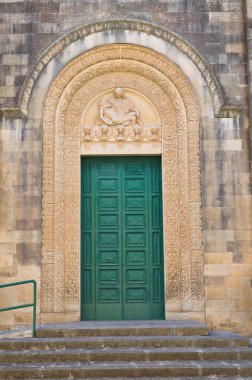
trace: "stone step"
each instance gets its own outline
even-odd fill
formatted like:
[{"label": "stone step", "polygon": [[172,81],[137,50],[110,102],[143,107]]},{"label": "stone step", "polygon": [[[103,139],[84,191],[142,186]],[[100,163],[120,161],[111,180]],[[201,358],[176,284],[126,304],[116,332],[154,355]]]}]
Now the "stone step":
[{"label": "stone step", "polygon": [[228,360],[232,361],[247,360],[252,360],[252,348],[206,348],[202,349],[198,348],[168,348],[163,348],[148,349],[144,348],[120,348],[114,349],[108,348],[94,349],[88,350],[84,349],[46,350],[8,351],[0,351],[0,363],[19,363],[64,362],[68,361],[73,362],[77,361],[81,362],[90,361],[143,361],[176,361],[194,360],[198,361],[205,360]]},{"label": "stone step", "polygon": [[150,335],[183,336],[191,336],[193,335],[204,336],[208,334],[208,329],[207,325],[199,322],[191,321],[93,321],[91,322],[87,321],[80,321],[82,322],[44,325],[37,328],[37,337],[69,337],[106,336],[146,336]]},{"label": "stone step", "polygon": [[185,337],[181,336],[172,337],[166,336],[143,336],[139,337],[131,336],[118,336],[101,337],[73,338],[32,338],[0,339],[0,350],[18,350],[39,349],[43,350],[54,349],[70,349],[87,348],[85,349],[108,348],[139,347],[146,348],[177,347],[247,347],[249,343],[249,339],[234,333],[224,332],[212,332],[207,336],[190,336]]},{"label": "stone step", "polygon": [[[229,377],[204,376],[199,376],[195,377],[179,377],[179,380],[230,380],[252,380],[252,377],[242,377],[238,376],[232,377],[227,376]],[[178,377],[170,377],[164,376],[166,377],[151,377],[151,380],[178,380]],[[109,378],[109,380],[133,380],[136,378],[134,377],[119,377]],[[74,380],[99,380],[102,378],[97,378],[84,377],[80,378],[74,378]],[[141,380],[146,380],[146,377],[139,377],[136,379]],[[61,378],[61,380],[69,380],[69,378]],[[45,380],[56,380],[55,378],[53,379],[50,378]],[[19,378],[14,380],[24,380]],[[41,378],[39,379],[31,379],[34,380],[41,380]]]},{"label": "stone step", "polygon": [[120,376],[138,378],[165,377],[169,376],[179,378],[184,377],[213,376],[230,377],[238,376],[243,378],[247,376],[252,376],[252,361],[240,360],[239,362],[221,361],[174,361],[136,362],[76,362],[52,363],[26,364],[9,364],[0,366],[0,379],[33,379],[39,378],[48,379],[55,378],[55,379],[88,377],[93,378],[120,378]]}]

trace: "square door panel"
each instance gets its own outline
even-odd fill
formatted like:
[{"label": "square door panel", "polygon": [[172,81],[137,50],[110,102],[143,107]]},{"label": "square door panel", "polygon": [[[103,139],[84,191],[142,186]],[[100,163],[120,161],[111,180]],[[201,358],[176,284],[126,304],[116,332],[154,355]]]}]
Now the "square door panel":
[{"label": "square door panel", "polygon": [[100,215],[98,216],[99,222],[99,228],[103,229],[104,228],[118,228],[119,226],[118,219],[118,215],[111,215],[113,214],[107,215],[108,214],[104,215]]},{"label": "square door panel", "polygon": [[126,253],[126,264],[129,265],[142,265],[146,264],[146,252],[143,250],[127,250]]},{"label": "square door panel", "polygon": [[129,302],[146,302],[147,300],[147,293],[146,288],[127,288],[126,291],[126,301]]},{"label": "square door panel", "polygon": [[136,246],[142,245],[140,246],[145,245],[146,241],[146,233],[144,232],[126,232],[126,245],[129,246],[138,245]]},{"label": "square door panel", "polygon": [[117,211],[118,209],[118,197],[114,196],[100,196],[98,199],[98,207],[99,211]]},{"label": "square door panel", "polygon": [[125,182],[125,191],[128,192],[144,192],[144,187],[145,189],[144,183],[144,179],[140,178],[132,178],[130,179],[126,179]]},{"label": "square door panel", "polygon": [[98,277],[99,279],[99,283],[113,283],[118,282],[118,270],[116,269],[101,269],[100,268]]},{"label": "square door panel", "polygon": [[99,192],[116,192],[118,190],[117,185],[117,179],[99,179],[98,184],[98,188]]},{"label": "square door panel", "polygon": [[119,300],[119,293],[118,288],[100,288],[98,292],[98,301],[101,302],[118,302]]},{"label": "square door panel", "polygon": [[146,224],[145,221],[145,215],[143,214],[129,214],[125,216],[125,227],[128,228],[144,228]]},{"label": "square door panel", "polygon": [[140,161],[135,161],[126,163],[125,166],[125,171],[126,175],[143,175],[145,172],[145,164],[139,160]]},{"label": "square door panel", "polygon": [[115,233],[106,232],[102,233],[99,233],[98,235],[99,243],[99,247],[118,247],[118,239],[119,241],[118,233]]},{"label": "square door panel", "polygon": [[144,211],[145,209],[145,197],[143,196],[127,196],[126,195],[125,200],[126,211],[136,210],[140,210]]},{"label": "square door panel", "polygon": [[117,167],[117,163],[114,161],[110,161],[106,162],[100,163],[98,165],[98,175],[101,176],[116,176],[118,171]]},{"label": "square door panel", "polygon": [[118,263],[118,251],[114,251],[108,250],[110,251],[100,251],[99,254],[99,265],[117,265]]},{"label": "square door panel", "polygon": [[134,283],[146,283],[146,270],[144,269],[127,269],[126,274],[127,284]]}]

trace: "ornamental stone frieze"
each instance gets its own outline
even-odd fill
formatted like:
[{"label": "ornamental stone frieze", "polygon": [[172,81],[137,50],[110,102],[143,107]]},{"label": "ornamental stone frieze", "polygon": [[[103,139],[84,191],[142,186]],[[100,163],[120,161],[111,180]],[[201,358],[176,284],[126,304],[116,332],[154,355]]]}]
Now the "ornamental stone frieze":
[{"label": "ornamental stone frieze", "polygon": [[161,141],[161,127],[158,125],[144,125],[125,126],[121,125],[113,126],[101,125],[103,126],[82,126],[81,131],[81,140],[84,141],[146,141]]}]

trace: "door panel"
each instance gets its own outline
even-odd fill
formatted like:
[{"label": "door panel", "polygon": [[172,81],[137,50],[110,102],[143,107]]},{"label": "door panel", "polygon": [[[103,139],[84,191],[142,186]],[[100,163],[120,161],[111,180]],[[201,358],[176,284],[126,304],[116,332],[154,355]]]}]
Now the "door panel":
[{"label": "door panel", "polygon": [[159,157],[95,157],[82,159],[82,208],[81,213],[82,227],[82,264],[81,279],[82,319],[86,320],[131,319],[163,319],[164,315],[163,286],[163,260],[162,227],[161,162]]}]

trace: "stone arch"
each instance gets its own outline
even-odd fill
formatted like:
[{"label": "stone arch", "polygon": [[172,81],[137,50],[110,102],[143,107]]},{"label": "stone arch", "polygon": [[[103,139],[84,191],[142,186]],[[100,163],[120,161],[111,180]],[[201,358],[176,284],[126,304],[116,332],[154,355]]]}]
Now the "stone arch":
[{"label": "stone arch", "polygon": [[[187,41],[185,39],[163,27],[144,21],[119,19],[117,20],[106,20],[81,26],[64,35],[54,42],[42,53],[33,66],[24,83],[20,92],[17,108],[2,108],[2,111],[6,117],[12,117],[17,118],[22,117],[27,114],[29,100],[35,84],[41,74],[47,67],[50,62],[64,55],[68,47],[75,43],[82,43],[82,49],[86,48],[86,43],[87,37],[91,37],[93,46],[95,46],[94,41],[97,41],[98,47],[100,39],[102,44],[111,42],[106,42],[114,32],[118,33],[116,42],[120,42],[131,43],[132,37],[129,37],[129,32],[133,32],[137,35],[141,34],[143,36],[142,40],[150,39],[149,46],[158,51],[158,46],[165,44],[165,48],[168,58],[171,53],[170,51],[171,47],[175,48],[194,64],[207,85],[212,101],[215,117],[236,117],[240,112],[238,107],[225,104],[221,87],[218,80],[209,64],[202,54]],[[175,59],[176,55],[175,53],[172,58]],[[73,54],[71,48],[69,53]],[[104,38],[101,38],[101,33]]]},{"label": "stone arch", "polygon": [[203,257],[201,231],[201,212],[199,158],[199,113],[195,95],[189,82],[179,68],[166,58],[150,49],[128,44],[115,44],[93,49],[70,62],[59,74],[52,83],[45,102],[43,129],[43,212],[42,283],[41,309],[45,320],[55,320],[56,313],[62,313],[65,320],[74,319],[78,320],[80,311],[79,281],[80,263],[80,135],[82,114],[86,105],[100,91],[119,86],[135,89],[146,94],[159,112],[162,128],[162,148],[163,204],[165,270],[165,292],[166,312],[168,316],[175,312],[201,312],[204,308],[203,273]]}]

